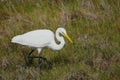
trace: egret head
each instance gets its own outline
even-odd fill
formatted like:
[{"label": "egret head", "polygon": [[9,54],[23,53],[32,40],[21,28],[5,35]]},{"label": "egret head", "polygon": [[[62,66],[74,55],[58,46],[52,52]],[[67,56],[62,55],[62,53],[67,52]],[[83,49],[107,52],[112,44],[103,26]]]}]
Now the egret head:
[{"label": "egret head", "polygon": [[69,37],[65,29],[61,27],[62,28],[58,28],[60,34],[64,36],[66,38],[72,43],[73,43],[72,39]]}]

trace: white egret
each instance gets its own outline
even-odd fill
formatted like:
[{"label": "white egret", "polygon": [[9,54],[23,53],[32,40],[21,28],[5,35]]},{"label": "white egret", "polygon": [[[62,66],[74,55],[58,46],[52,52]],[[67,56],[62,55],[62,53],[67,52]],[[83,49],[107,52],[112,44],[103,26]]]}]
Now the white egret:
[{"label": "white egret", "polygon": [[[59,28],[57,29],[55,34],[50,30],[46,29],[36,30],[25,33],[21,35],[16,35],[18,36],[13,37],[11,42],[16,43],[27,46],[33,48],[33,49],[29,54],[29,58],[30,56],[35,49],[39,50],[38,51],[39,56],[41,51],[44,47],[47,47],[53,50],[60,50],[64,47],[65,41],[63,37],[63,36],[67,38],[71,43],[73,43],[71,39],[67,34],[66,30],[65,29],[61,27],[62,28]],[[40,56],[36,57],[38,56],[34,57],[36,56],[31,57],[33,56],[30,57],[35,58],[39,58],[39,59],[41,58],[46,59]],[[58,45],[55,41],[55,37],[60,43]]]}]

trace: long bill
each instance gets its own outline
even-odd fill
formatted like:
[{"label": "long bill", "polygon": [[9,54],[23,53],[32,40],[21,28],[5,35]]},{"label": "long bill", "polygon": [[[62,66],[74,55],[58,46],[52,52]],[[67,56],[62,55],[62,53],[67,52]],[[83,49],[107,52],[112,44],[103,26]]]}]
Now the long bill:
[{"label": "long bill", "polygon": [[72,39],[67,35],[69,34],[64,34],[65,37],[72,43],[73,43]]}]

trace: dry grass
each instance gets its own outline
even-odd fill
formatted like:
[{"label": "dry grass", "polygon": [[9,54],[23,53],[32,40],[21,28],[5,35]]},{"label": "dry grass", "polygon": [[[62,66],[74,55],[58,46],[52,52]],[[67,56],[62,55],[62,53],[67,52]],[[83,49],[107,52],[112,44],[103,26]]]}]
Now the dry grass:
[{"label": "dry grass", "polygon": [[[104,1],[106,0],[51,0],[53,1],[45,0],[33,0],[35,1],[30,0],[20,1],[13,0],[7,1],[4,0],[0,1],[0,59],[0,80],[36,80],[119,80],[120,78],[120,44],[120,22],[119,24],[120,18],[120,1],[110,0]],[[44,56],[53,64],[51,69],[44,68],[44,63],[42,68],[37,68],[36,66],[37,60],[35,59],[33,64],[29,67],[24,67],[25,61],[25,56],[30,50],[29,48],[19,45],[10,43],[13,36],[32,30],[45,28],[50,29],[55,32],[56,29],[61,26],[65,27],[69,35],[70,35],[74,42],[74,44],[70,44],[66,39],[66,44],[65,46],[62,50],[58,51],[53,51],[49,49],[46,49],[42,51],[42,56]],[[35,52],[34,55],[37,55],[37,52]]]}]

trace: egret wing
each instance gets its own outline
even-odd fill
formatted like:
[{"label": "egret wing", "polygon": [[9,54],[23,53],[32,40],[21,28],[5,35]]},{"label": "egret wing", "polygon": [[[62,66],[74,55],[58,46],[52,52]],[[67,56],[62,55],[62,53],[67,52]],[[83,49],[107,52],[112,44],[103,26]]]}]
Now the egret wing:
[{"label": "egret wing", "polygon": [[53,39],[54,39],[54,35],[52,31],[48,30],[36,30],[34,31],[28,32],[22,35],[21,36],[18,43],[24,45],[26,45],[32,47],[43,47],[48,46]]}]

